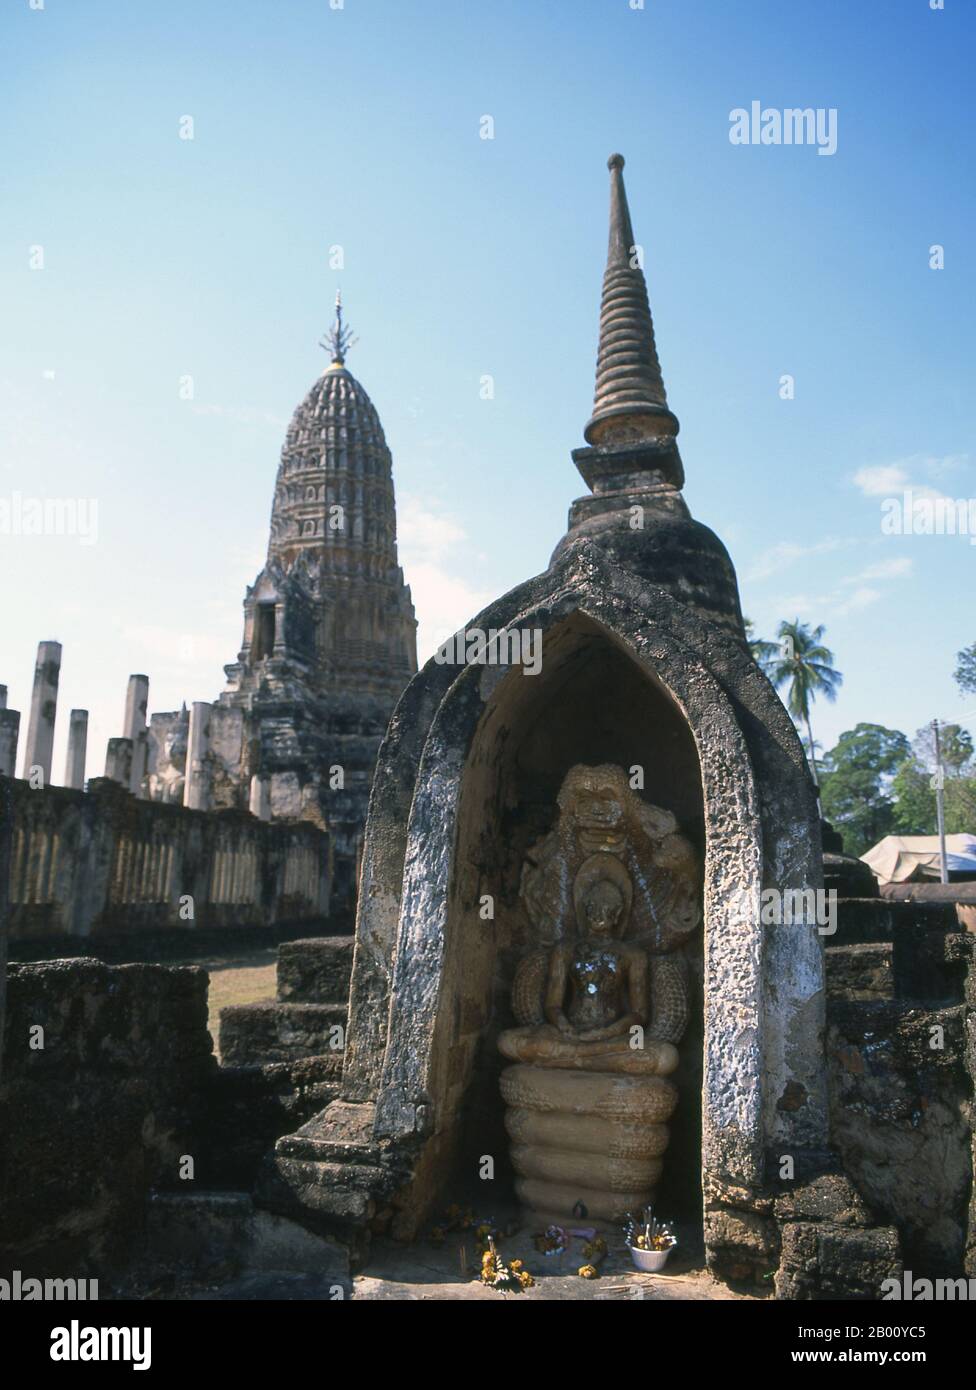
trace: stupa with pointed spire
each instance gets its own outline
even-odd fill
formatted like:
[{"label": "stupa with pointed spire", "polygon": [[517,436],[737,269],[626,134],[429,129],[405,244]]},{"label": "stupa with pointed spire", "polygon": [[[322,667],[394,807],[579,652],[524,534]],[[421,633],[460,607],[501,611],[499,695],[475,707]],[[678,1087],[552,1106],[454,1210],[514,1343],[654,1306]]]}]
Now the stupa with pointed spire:
[{"label": "stupa with pointed spire", "polygon": [[572,458],[591,492],[571,504],[568,533],[553,552],[554,563],[581,540],[596,540],[615,561],[650,581],[660,584],[705,615],[742,638],[743,627],[734,568],[725,548],[710,529],[693,520],[681,493],[686,478],[676,439],[680,423],[669,406],[657,350],[640,246],[634,236],[623,177],[624,157],[616,153],[610,156],[610,217],[608,255],[602,289],[593,412],[583,431],[588,446],[574,450]]}]

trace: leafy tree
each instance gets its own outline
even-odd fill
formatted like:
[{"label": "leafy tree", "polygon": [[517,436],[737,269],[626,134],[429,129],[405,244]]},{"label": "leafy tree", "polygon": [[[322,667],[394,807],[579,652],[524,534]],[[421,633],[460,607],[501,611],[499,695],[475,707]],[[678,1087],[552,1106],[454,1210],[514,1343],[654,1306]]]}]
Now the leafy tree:
[{"label": "leafy tree", "polygon": [[976,775],[972,769],[968,769],[968,774],[946,780],[945,813],[947,833],[976,833]]},{"label": "leafy tree", "polygon": [[811,725],[810,706],[819,694],[833,702],[844,678],[833,666],[834,654],[821,642],[826,628],[821,624],[814,629],[796,619],[792,622],[782,621],[778,630],[779,651],[766,667],[766,672],[776,689],[787,688],[786,706],[796,722],[805,725],[810,752],[808,757],[814,782],[819,785],[815,759],[812,755],[815,748]]},{"label": "leafy tree", "polygon": [[[959,725],[946,723],[940,726],[939,739],[942,765],[947,775],[954,776],[959,775],[973,756],[973,740],[968,731]],[[920,764],[934,774],[937,766],[934,730],[930,724],[918,730],[912,745],[914,754]]]},{"label": "leafy tree", "polygon": [[911,755],[911,744],[903,733],[876,724],[860,723],[854,729],[842,733],[837,744],[825,757],[821,792],[824,814],[843,835],[846,852],[859,856],[893,830],[895,803],[889,792],[893,776]]},{"label": "leafy tree", "polygon": [[[935,834],[937,827],[936,800],[934,777],[936,766],[934,732],[928,724],[918,731],[912,745],[911,755],[896,773],[892,783],[892,791],[895,797],[894,832],[902,834]],[[947,833],[972,832],[976,826],[976,766],[972,736],[958,725],[947,724],[940,727],[940,742],[944,775],[944,808]]]},{"label": "leafy tree", "polygon": [[976,641],[957,654],[957,666],[954,674],[954,678],[959,686],[961,692],[968,694],[976,694]]},{"label": "leafy tree", "polygon": [[936,832],[936,800],[931,773],[919,764],[914,757],[909,757],[896,772],[892,782],[892,790],[895,802],[891,833],[906,835],[928,835]]}]

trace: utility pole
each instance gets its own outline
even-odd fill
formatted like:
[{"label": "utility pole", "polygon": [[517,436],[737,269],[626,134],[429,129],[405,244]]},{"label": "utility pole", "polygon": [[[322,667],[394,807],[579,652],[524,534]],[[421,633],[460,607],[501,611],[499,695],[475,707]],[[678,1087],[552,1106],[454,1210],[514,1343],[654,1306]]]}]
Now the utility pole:
[{"label": "utility pole", "polygon": [[948,875],[944,812],[944,774],[942,765],[939,726],[938,718],[932,720],[936,765],[936,772],[933,780],[936,794],[937,823],[940,852],[940,882],[947,885],[949,881]]}]

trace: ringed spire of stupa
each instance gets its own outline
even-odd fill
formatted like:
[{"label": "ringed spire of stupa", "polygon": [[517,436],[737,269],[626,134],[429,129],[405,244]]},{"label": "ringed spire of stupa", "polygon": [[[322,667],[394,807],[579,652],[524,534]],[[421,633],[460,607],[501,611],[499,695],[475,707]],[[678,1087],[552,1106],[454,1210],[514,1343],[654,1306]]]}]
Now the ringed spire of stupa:
[{"label": "ringed spire of stupa", "polygon": [[744,644],[745,638],[735,572],[725,547],[707,527],[693,519],[683,496],[684,470],[677,442],[678,420],[668,407],[656,346],[639,248],[635,241],[622,177],[623,157],[615,153],[608,161],[611,182],[609,246],[602,293],[594,411],[585,429],[586,445],[572,450],[572,458],[589,491],[570,505],[567,531],[554,549],[549,569],[582,552],[598,554],[645,582],[667,589],[681,603],[706,616]]},{"label": "ringed spire of stupa", "polygon": [[588,444],[599,447],[674,439],[679,423],[668,406],[656,345],[640,251],[635,241],[623,178],[624,157],[617,152],[608,159],[610,174],[610,219],[608,252],[602,290],[594,408],[583,434]]}]

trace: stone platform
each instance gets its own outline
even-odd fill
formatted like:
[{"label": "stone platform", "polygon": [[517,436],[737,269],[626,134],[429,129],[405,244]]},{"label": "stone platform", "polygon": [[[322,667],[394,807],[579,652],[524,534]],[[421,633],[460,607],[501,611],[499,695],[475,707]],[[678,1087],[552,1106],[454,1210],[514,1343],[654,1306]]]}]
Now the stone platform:
[{"label": "stone platform", "polygon": [[296,1061],[313,1057],[321,1058],[328,1075],[337,1079],[341,1073],[353,945],[352,937],[300,939],[279,945],[276,999],[224,1008],[220,1017],[220,1052],[225,1066],[255,1066],[271,1063]]}]

